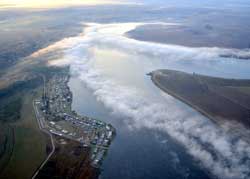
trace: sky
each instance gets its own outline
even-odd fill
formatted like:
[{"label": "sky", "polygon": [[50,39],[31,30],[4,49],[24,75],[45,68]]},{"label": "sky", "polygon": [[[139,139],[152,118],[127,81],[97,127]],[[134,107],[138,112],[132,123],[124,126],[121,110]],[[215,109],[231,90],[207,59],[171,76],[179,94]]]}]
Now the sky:
[{"label": "sky", "polygon": [[249,0],[219,0],[221,1],[211,0],[202,1],[196,0],[144,0],[0,0],[0,8],[8,8],[12,7],[17,8],[50,8],[65,7],[69,6],[86,5],[93,5],[114,4],[145,4],[167,6],[190,6],[195,7],[197,6],[202,7],[207,6],[205,7],[216,6],[234,6],[232,7],[239,6],[250,6]]},{"label": "sky", "polygon": [[128,3],[126,1],[114,0],[52,0],[29,0],[0,0],[0,7],[15,7],[34,8],[44,8],[69,6],[76,5],[92,5],[111,4],[124,4]]}]

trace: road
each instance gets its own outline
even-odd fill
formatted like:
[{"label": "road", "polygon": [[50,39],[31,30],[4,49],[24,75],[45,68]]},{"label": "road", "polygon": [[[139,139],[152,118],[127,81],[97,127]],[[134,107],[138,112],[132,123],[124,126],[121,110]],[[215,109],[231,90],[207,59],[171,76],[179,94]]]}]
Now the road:
[{"label": "road", "polygon": [[[37,170],[32,177],[32,179],[35,179],[41,169],[42,169],[49,159],[53,154],[55,150],[55,146],[53,137],[51,133],[47,131],[44,127],[44,123],[40,120],[42,120],[40,115],[39,114],[37,107],[35,104],[35,99],[33,102],[33,107],[35,112],[35,116],[37,120],[39,128],[39,129],[45,133],[50,136],[52,148],[52,150],[47,157],[40,166]],[[43,94],[45,97],[46,93],[46,88],[45,84],[46,84],[45,78],[42,74],[42,76],[44,83],[43,93],[45,94]]]},{"label": "road", "polygon": [[[45,133],[50,136],[51,143],[52,147],[52,150],[47,157],[42,163],[36,171],[32,177],[32,179],[35,179],[39,173],[45,165],[49,160],[54,153],[55,151],[55,144],[53,136],[56,135],[63,137],[67,139],[73,140],[79,142],[79,140],[75,138],[69,136],[62,133],[59,133],[55,132],[47,125],[46,124],[43,112],[39,109],[39,107],[42,101],[40,100],[34,100],[33,103],[33,107],[35,112],[35,116],[38,123],[39,129]],[[46,80],[45,76],[41,75],[41,76],[43,79],[44,84],[43,85],[43,96],[42,100],[44,100],[44,98],[46,98],[47,91],[46,86]],[[96,145],[90,144],[89,142],[88,146],[94,146],[101,149],[106,150],[108,150],[108,146]],[[91,139],[90,140],[92,141],[93,136],[90,136]]]},{"label": "road", "polygon": [[55,146],[54,141],[52,134],[42,127],[43,125],[43,124],[39,116],[37,115],[39,114],[38,111],[36,104],[35,106],[35,101],[33,101],[33,107],[35,111],[35,115],[40,129],[41,130],[45,133],[49,135],[51,140],[52,150],[47,157],[40,166],[32,177],[32,179],[35,179],[40,170],[41,170],[49,159],[53,154],[55,150]]}]

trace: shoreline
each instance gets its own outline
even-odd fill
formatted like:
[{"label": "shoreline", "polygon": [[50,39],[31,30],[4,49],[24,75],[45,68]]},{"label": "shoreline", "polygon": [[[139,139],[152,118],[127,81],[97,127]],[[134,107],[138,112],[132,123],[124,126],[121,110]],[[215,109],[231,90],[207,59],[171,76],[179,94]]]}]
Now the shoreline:
[{"label": "shoreline", "polygon": [[[181,96],[177,94],[172,90],[170,90],[159,82],[156,78],[157,76],[158,75],[154,73],[157,71],[154,71],[147,74],[147,75],[151,77],[151,80],[155,86],[161,90],[165,93],[171,96],[177,100],[178,100],[189,107],[190,107],[195,111],[193,112],[197,112],[201,115],[209,120],[212,124],[216,125],[224,130],[224,132],[229,133],[236,137],[242,137],[240,138],[247,142],[250,142],[249,138],[250,134],[249,127],[244,125],[246,124],[241,121],[238,121],[237,118],[232,120],[227,120],[227,118],[220,116],[220,114],[217,115],[219,116],[214,116],[208,112],[202,109],[198,106],[192,103],[192,101],[188,100]],[[241,80],[244,81],[246,80]]]},{"label": "shoreline", "polygon": [[[67,68],[65,73],[58,72],[53,74],[52,78],[47,81],[43,76],[44,82],[44,88],[42,97],[33,101],[33,106],[36,113],[36,117],[39,127],[41,131],[46,133],[50,136],[52,144],[56,141],[57,147],[62,148],[59,150],[64,150],[65,147],[58,142],[58,139],[64,139],[69,141],[69,143],[73,142],[82,147],[81,152],[89,151],[87,155],[87,159],[84,163],[89,163],[89,167],[97,168],[95,169],[99,171],[108,152],[110,146],[116,134],[115,128],[110,124],[108,124],[100,120],[91,118],[84,115],[79,115],[76,111],[72,110],[73,95],[68,84],[70,77],[69,70],[68,72]],[[59,163],[62,156],[62,154],[56,154],[54,147],[52,151],[42,163],[34,174],[32,178],[36,178],[36,176],[40,176],[46,168],[49,161],[59,158]],[[81,174],[85,175],[86,169],[83,169]],[[95,175],[100,172],[97,172]]]},{"label": "shoreline", "polygon": [[199,113],[203,116],[208,118],[212,122],[216,124],[222,125],[214,118],[214,117],[198,107],[199,106],[194,105],[193,103],[188,101],[189,100],[186,100],[182,97],[171,91],[167,89],[156,80],[153,72],[146,74],[149,75],[151,78],[151,80],[155,85],[156,86],[164,92],[168,94],[178,100],[182,102],[190,107]]}]

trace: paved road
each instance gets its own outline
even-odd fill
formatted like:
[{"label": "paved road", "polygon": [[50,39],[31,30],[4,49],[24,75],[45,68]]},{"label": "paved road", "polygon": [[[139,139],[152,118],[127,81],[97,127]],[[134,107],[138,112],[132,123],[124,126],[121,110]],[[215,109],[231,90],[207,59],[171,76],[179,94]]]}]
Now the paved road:
[{"label": "paved road", "polygon": [[40,166],[32,177],[32,179],[35,179],[40,170],[41,170],[49,159],[53,154],[55,150],[54,140],[52,134],[42,127],[44,127],[42,120],[41,122],[41,116],[40,118],[38,114],[39,114],[36,104],[35,106],[35,101],[33,101],[33,107],[35,111],[35,115],[40,129],[41,130],[45,133],[49,135],[51,140],[52,148],[52,150],[47,157]]}]

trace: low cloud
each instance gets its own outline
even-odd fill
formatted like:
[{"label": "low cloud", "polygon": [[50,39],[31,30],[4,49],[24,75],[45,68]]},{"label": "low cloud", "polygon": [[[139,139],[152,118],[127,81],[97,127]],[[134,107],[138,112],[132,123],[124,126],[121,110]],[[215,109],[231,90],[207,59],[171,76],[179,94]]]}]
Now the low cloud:
[{"label": "low cloud", "polygon": [[[157,101],[153,101],[146,96],[142,90],[131,86],[122,85],[102,74],[100,70],[94,66],[95,62],[89,49],[95,46],[120,50],[136,55],[140,54],[149,57],[138,62],[144,67],[145,72],[149,70],[154,70],[158,68],[166,68],[174,64],[190,63],[206,65],[210,65],[217,62],[220,55],[226,53],[245,54],[250,52],[246,51],[228,49],[212,48],[192,48],[170,45],[164,45],[146,42],[142,42],[127,38],[122,35],[127,24],[110,24],[106,25],[94,24],[87,29],[83,35],[76,37],[63,40],[55,44],[32,55],[34,57],[48,54],[52,54],[59,50],[64,55],[49,62],[53,65],[70,65],[71,72],[79,77],[93,92],[97,99],[103,103],[107,108],[111,109],[114,115],[123,116],[132,131],[144,127],[152,129],[157,129],[166,132],[184,146],[189,153],[213,174],[220,178],[233,179],[242,179],[250,177],[250,145],[239,137],[230,134],[220,128],[211,122],[206,118],[199,115],[191,110],[186,106],[177,102],[177,100],[167,94],[161,93],[163,100]],[[129,29],[134,28],[139,24],[130,24]],[[117,32],[118,29],[123,29],[122,33]],[[114,29],[116,29],[116,33],[112,33]]]}]

